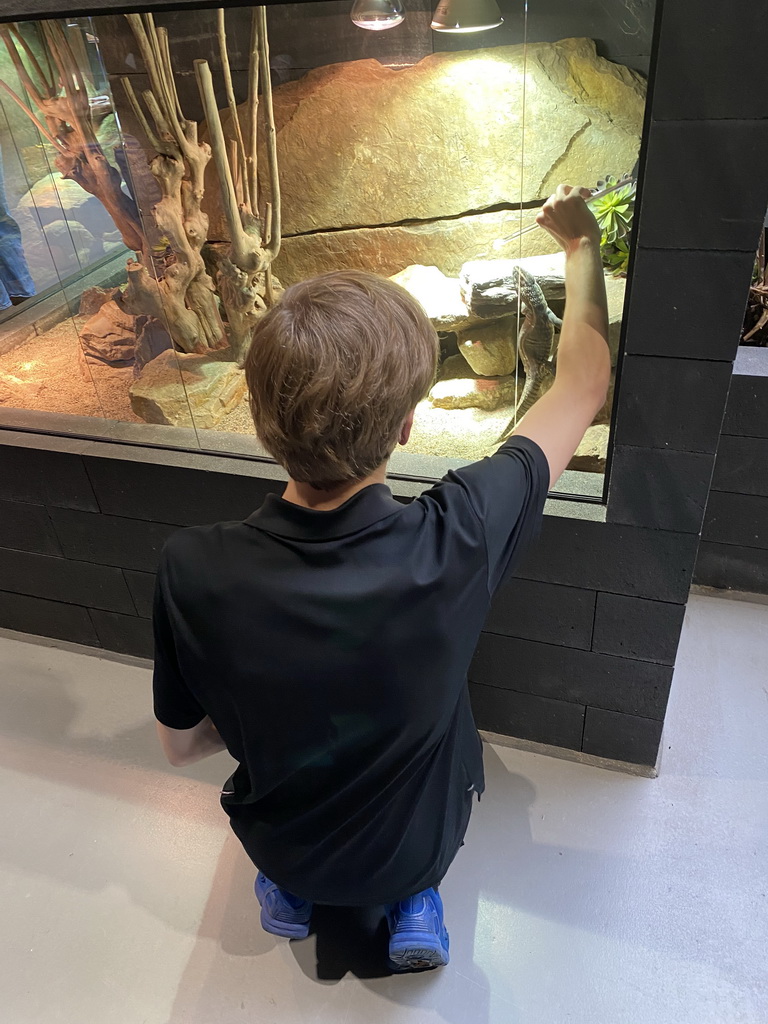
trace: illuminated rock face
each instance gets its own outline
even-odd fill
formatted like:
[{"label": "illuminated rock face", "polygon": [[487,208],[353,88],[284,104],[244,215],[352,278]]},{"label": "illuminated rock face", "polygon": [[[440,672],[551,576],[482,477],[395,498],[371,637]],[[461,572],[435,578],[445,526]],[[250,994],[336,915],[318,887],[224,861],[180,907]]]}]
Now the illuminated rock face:
[{"label": "illuminated rock face", "polygon": [[[331,269],[359,269],[391,277],[411,264],[435,265],[446,275],[457,276],[463,264],[483,252],[492,252],[493,242],[534,223],[537,209],[520,211],[510,210],[374,228],[365,227],[292,236],[283,239],[281,252],[275,264],[282,282],[291,284]],[[548,235],[538,231],[526,234],[506,248],[529,256],[545,252],[555,252],[559,245]]]},{"label": "illuminated rock face", "polygon": [[[275,270],[286,284],[331,267],[364,267],[389,275],[412,263],[434,264],[447,274],[456,274],[464,261],[481,256],[491,242],[509,232],[503,223],[521,204],[545,197],[561,179],[593,186],[599,178],[632,170],[639,150],[646,86],[637,73],[598,57],[591,39],[568,39],[563,41],[431,55],[409,67],[394,70],[370,59],[322,67],[274,90],[284,234],[286,239]],[[207,189],[211,240],[227,238],[212,172]],[[516,256],[552,251],[553,244],[541,231],[525,237],[525,249],[498,254]],[[223,114],[225,135],[230,136],[229,114]]]},{"label": "illuminated rock face", "polygon": [[129,390],[132,410],[146,422],[201,429],[212,429],[243,400],[246,393],[245,375],[234,363],[212,359],[205,355],[178,353],[168,348],[146,364]]},{"label": "illuminated rock face", "polygon": [[470,408],[491,411],[504,407],[509,407],[511,413],[522,392],[525,378],[523,374],[509,374],[491,379],[483,377],[471,369],[465,360],[460,356],[451,356],[443,364],[439,378],[430,391],[429,398],[434,408],[449,409],[466,409]]}]

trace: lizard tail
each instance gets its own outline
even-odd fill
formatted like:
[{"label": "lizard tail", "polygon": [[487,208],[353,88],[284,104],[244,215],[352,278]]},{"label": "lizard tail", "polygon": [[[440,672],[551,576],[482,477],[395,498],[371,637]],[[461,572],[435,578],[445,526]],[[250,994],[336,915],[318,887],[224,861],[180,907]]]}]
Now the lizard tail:
[{"label": "lizard tail", "polygon": [[497,444],[504,442],[511,436],[517,424],[524,415],[549,388],[554,379],[554,374],[549,366],[545,365],[539,367],[537,372],[527,377],[525,383],[522,395],[513,417],[496,441]]}]

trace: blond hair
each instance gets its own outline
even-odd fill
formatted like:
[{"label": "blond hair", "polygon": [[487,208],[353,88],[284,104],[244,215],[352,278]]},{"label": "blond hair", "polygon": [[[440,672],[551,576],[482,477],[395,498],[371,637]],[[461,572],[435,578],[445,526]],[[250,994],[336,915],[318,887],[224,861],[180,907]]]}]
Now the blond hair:
[{"label": "blond hair", "polygon": [[361,271],[329,272],[290,287],[256,325],[245,367],[252,414],[258,438],[294,480],[324,489],[371,475],[391,454],[396,446],[403,422],[434,381],[439,344],[436,333],[420,304],[405,290],[389,280]]}]

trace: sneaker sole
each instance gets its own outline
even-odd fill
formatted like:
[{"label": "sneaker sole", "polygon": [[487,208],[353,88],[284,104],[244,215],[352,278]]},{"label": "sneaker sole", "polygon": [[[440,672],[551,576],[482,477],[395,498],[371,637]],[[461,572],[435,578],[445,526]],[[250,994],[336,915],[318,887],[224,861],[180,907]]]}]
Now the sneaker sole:
[{"label": "sneaker sole", "polygon": [[401,971],[426,969],[446,966],[449,961],[449,952],[441,945],[425,945],[423,935],[416,937],[401,936],[390,942],[389,953],[389,960],[394,969]]}]

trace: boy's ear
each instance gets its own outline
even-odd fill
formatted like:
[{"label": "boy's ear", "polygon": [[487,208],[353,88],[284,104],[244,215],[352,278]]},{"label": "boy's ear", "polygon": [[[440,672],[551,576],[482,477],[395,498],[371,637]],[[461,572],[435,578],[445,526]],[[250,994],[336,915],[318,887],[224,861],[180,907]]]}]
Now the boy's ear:
[{"label": "boy's ear", "polygon": [[399,439],[399,445],[406,445],[409,439],[414,420],[415,410],[411,411],[403,422]]}]

